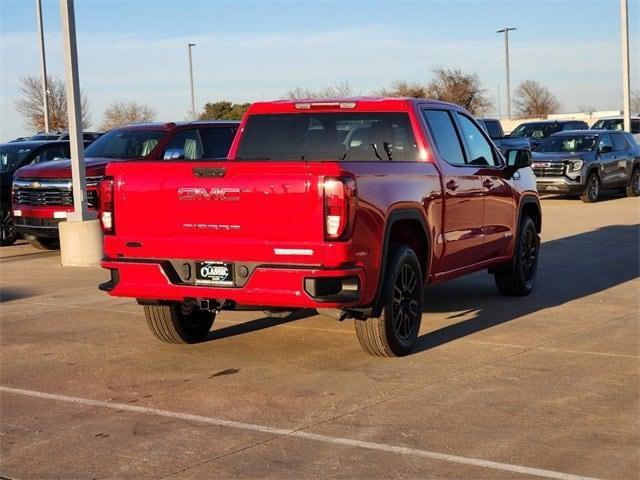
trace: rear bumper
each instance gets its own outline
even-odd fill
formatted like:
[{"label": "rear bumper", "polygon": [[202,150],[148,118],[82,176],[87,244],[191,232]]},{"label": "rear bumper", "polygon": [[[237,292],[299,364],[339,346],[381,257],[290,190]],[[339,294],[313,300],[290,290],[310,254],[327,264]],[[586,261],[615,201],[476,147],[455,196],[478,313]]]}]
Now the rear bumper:
[{"label": "rear bumper", "polygon": [[538,192],[543,193],[566,193],[579,194],[583,192],[585,188],[581,181],[572,180],[566,177],[537,177],[536,181]]},{"label": "rear bumper", "polygon": [[103,268],[111,270],[112,279],[99,287],[113,296],[130,297],[145,300],[176,301],[184,301],[188,299],[199,299],[214,300],[230,308],[239,306],[309,308],[337,308],[354,307],[360,305],[366,285],[364,271],[359,267],[335,269],[326,269],[310,267],[261,265],[255,267],[243,287],[217,287],[188,284],[183,283],[173,275],[170,262],[142,260],[123,261],[106,259],[102,263]]}]

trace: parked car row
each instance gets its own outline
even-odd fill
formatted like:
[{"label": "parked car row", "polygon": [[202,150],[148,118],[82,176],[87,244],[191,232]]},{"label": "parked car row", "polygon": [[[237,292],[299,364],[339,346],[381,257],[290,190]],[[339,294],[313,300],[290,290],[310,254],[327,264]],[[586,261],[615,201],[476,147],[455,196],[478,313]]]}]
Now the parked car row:
[{"label": "parked car row", "polygon": [[[104,234],[104,267],[111,272],[111,280],[100,287],[111,295],[135,298],[143,307],[150,330],[164,342],[191,343],[203,339],[219,310],[256,309],[280,315],[301,308],[314,308],[337,319],[354,318],[361,347],[375,356],[407,355],[416,342],[422,313],[422,286],[483,269],[493,273],[498,290],[505,295],[526,295],[534,289],[542,218],[536,185],[540,190],[581,194],[584,201],[595,201],[603,188],[625,188],[630,196],[640,192],[640,148],[631,134],[612,130],[587,130],[582,123],[553,121],[522,124],[507,138],[496,119],[475,119],[459,106],[429,100],[356,98],[339,100],[258,102],[250,107],[242,122],[155,123],[134,125],[109,131],[85,149],[89,206],[100,219]],[[57,246],[57,226],[73,208],[70,160],[41,153],[39,158],[23,155],[13,179],[12,196],[15,230],[41,249]],[[27,147],[31,143],[19,142],[3,146]]]},{"label": "parked car row", "polygon": [[[85,148],[85,162],[87,181],[88,206],[91,211],[97,212],[100,197],[99,184],[108,163],[134,159],[145,160],[209,159],[226,157],[239,122],[188,122],[184,123],[165,123],[139,124],[109,131]],[[13,182],[13,226],[10,218],[7,222],[7,227],[14,227],[16,234],[22,234],[36,248],[49,249],[58,247],[58,224],[66,218],[68,212],[73,210],[71,171],[67,144],[67,153],[54,161],[50,158],[35,159],[30,157],[21,164],[31,164],[15,172]],[[18,142],[2,146],[9,148],[20,148],[28,143]]]}]

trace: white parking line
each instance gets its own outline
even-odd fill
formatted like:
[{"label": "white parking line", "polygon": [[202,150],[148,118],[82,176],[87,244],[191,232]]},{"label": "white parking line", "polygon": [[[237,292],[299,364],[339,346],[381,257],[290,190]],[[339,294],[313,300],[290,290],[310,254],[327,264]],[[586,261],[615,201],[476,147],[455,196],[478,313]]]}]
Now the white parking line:
[{"label": "white parking line", "polygon": [[587,477],[554,471],[447,454],[425,450],[346,438],[317,434],[301,430],[293,430],[239,422],[218,418],[157,409],[127,404],[82,398],[16,388],[0,386],[0,392],[68,403],[146,414],[205,424],[289,437],[293,437],[332,444],[425,458],[453,463],[540,477],[563,480],[597,480],[592,477]]}]

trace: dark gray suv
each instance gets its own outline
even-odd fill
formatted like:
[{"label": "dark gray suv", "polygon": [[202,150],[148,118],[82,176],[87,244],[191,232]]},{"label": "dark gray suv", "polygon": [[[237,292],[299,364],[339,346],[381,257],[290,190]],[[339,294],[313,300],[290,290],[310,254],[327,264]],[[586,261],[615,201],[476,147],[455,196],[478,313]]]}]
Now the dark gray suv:
[{"label": "dark gray suv", "polygon": [[536,176],[538,192],[543,193],[559,193],[578,194],[583,201],[589,203],[597,201],[602,190],[623,188],[629,196],[638,196],[640,192],[640,147],[634,138],[630,133],[610,130],[580,130],[555,133],[542,142],[532,154],[532,167]]}]

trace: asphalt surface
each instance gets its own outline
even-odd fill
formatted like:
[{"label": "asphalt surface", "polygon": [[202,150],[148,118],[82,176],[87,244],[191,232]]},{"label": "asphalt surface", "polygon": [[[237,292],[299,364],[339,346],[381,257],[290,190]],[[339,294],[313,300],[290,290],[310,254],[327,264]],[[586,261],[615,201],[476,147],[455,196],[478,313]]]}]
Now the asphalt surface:
[{"label": "asphalt surface", "polygon": [[57,253],[37,251],[25,243],[1,248],[0,365],[0,476],[19,479],[78,478],[543,478],[576,479],[582,477],[636,479],[640,470],[640,388],[639,245],[640,199],[613,197],[593,205],[562,198],[543,199],[543,248],[537,288],[528,298],[499,297],[491,276],[483,272],[426,289],[422,331],[415,354],[399,359],[372,358],[361,351],[350,321],[340,323],[305,311],[290,319],[271,320],[258,313],[224,312],[217,317],[209,341],[191,347],[160,344],[148,331],[140,308],[133,300],[110,298],[96,288],[108,275],[97,268],[61,268]]}]

